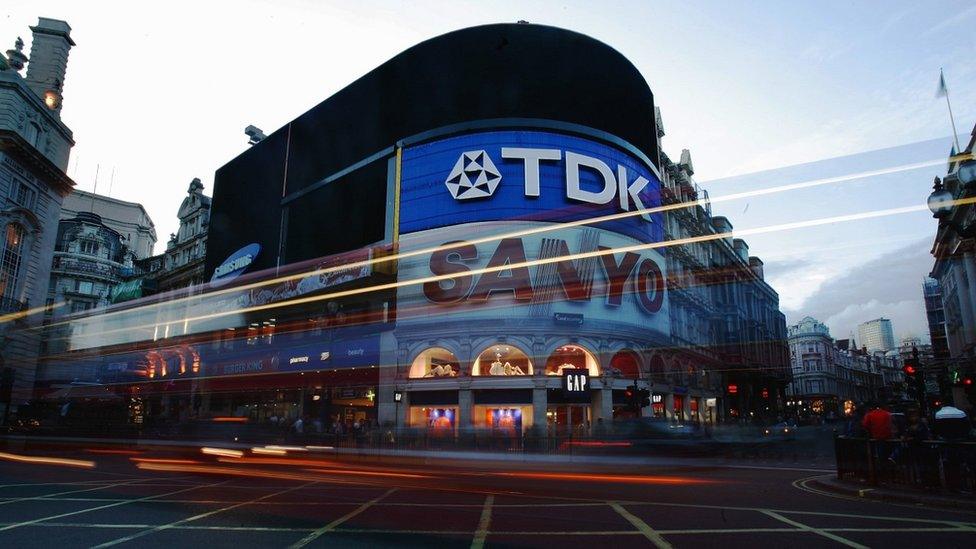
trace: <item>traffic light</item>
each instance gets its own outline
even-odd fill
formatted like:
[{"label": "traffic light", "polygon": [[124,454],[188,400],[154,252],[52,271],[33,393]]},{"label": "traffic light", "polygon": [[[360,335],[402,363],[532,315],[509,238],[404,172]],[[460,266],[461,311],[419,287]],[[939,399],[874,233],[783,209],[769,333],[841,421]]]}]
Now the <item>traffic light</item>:
[{"label": "traffic light", "polygon": [[637,405],[637,389],[636,385],[629,385],[625,390],[625,400],[627,408],[634,410],[639,410],[639,407]]},{"label": "traffic light", "polygon": [[647,407],[651,405],[651,401],[650,398],[651,394],[649,389],[639,389],[637,393],[637,397],[638,407],[641,408]]},{"label": "traffic light", "polygon": [[924,410],[926,407],[926,391],[924,373],[920,367],[917,355],[906,359],[902,368],[906,378],[906,382],[909,397],[919,402],[920,407]]}]

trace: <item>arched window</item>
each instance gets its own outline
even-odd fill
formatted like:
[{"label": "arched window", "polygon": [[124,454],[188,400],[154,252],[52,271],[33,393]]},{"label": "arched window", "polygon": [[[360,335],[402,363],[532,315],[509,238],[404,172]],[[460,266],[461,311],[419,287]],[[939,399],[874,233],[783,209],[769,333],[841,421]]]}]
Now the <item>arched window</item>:
[{"label": "arched window", "polygon": [[656,382],[664,382],[667,369],[663,359],[660,355],[655,355],[650,359],[649,368],[652,380]]},{"label": "arched window", "polygon": [[546,375],[562,375],[563,371],[567,369],[584,369],[588,370],[590,376],[599,376],[600,370],[598,362],[592,353],[582,347],[572,344],[568,344],[557,348],[547,360],[546,365]]},{"label": "arched window", "polygon": [[459,373],[460,362],[455,355],[446,349],[437,347],[427,349],[422,352],[414,359],[409,372],[409,378],[425,378],[456,377]]},{"label": "arched window", "polygon": [[17,277],[22,259],[25,230],[20,224],[10,223],[6,227],[3,244],[3,251],[0,257],[0,297],[10,299],[16,299],[17,291]]},{"label": "arched window", "polygon": [[614,373],[628,379],[633,379],[638,378],[640,373],[638,357],[631,351],[623,350],[615,354],[611,359],[610,366]]},{"label": "arched window", "polygon": [[516,347],[506,344],[496,344],[484,350],[475,361],[472,367],[472,376],[508,376],[529,375],[533,373],[531,360],[525,353]]}]

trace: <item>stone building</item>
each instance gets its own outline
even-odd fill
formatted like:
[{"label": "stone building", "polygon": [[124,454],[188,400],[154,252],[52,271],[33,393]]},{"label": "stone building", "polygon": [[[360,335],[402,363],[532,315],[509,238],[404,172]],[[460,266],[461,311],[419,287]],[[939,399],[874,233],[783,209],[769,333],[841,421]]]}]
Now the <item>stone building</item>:
[{"label": "stone building", "polygon": [[211,205],[211,198],[203,194],[204,186],[198,178],[194,178],[190,183],[187,193],[177,213],[181,223],[177,233],[171,234],[164,253],[154,256],[143,258],[136,262],[137,269],[134,276],[151,280],[156,291],[162,292],[201,284],[208,281],[204,272],[204,266]]},{"label": "stone building", "polygon": [[[940,287],[948,358],[945,362],[950,375],[971,375],[976,369],[976,208],[972,201],[976,194],[976,160],[973,155],[976,142],[976,127],[974,127],[970,139],[962,151],[949,159],[947,174],[941,179],[935,178],[935,190],[929,198],[929,206],[938,220],[938,228],[931,252],[935,260],[930,276],[935,279]],[[954,391],[956,395],[953,400],[957,407],[969,409],[975,404],[960,391]],[[933,334],[933,346],[938,342]]]},{"label": "stone building", "polygon": [[53,304],[63,304],[53,311],[56,317],[59,312],[74,313],[108,305],[111,291],[124,277],[132,273],[133,255],[126,245],[122,235],[107,225],[97,213],[80,212],[73,218],[60,221],[52,265],[48,303]]},{"label": "stone building", "polygon": [[[0,57],[0,228],[3,232],[0,260],[0,353],[4,368],[12,368],[14,381],[11,395],[0,395],[0,413],[5,414],[31,397],[39,341],[34,332],[20,329],[35,326],[41,322],[42,315],[27,315],[25,311],[43,306],[47,296],[52,257],[62,202],[75,184],[65,173],[70,150],[74,143],[71,130],[61,121],[62,92],[69,49],[73,46],[68,23],[41,17],[34,27],[30,58],[23,51],[23,41],[18,37],[13,48]],[[26,63],[26,75],[20,75]]]},{"label": "stone building", "polygon": [[83,212],[91,212],[99,215],[103,224],[117,232],[123,239],[124,243],[135,259],[144,259],[152,256],[157,239],[155,225],[142,204],[125,201],[76,189],[66,197],[62,206],[61,219],[71,219]]},{"label": "stone building", "polygon": [[[98,214],[83,211],[70,219],[62,219],[59,224],[54,250],[47,301],[49,307],[45,312],[45,318],[50,322],[98,308],[107,306],[114,290],[125,277],[131,275],[133,267],[133,254],[126,245],[124,237],[117,231],[107,225]],[[84,375],[78,364],[61,361],[46,361],[38,369],[35,381],[36,388],[48,387],[53,383],[69,383]],[[70,331],[56,323],[41,341],[40,350],[42,356],[55,356],[68,350]]]},{"label": "stone building", "polygon": [[836,418],[851,413],[856,406],[872,400],[880,399],[885,401],[900,400],[904,397],[903,386],[904,376],[900,369],[901,362],[895,351],[891,357],[884,352],[870,353],[863,349],[857,349],[855,341],[848,339],[836,340],[832,338],[826,325],[808,315],[789,328],[789,342],[792,367],[792,379],[787,388],[787,406],[792,416],[803,418],[816,417]]},{"label": "stone building", "polygon": [[[704,401],[716,407],[707,412],[728,419],[751,415],[773,415],[782,405],[789,373],[785,316],[780,312],[778,293],[764,280],[763,263],[758,257],[750,256],[748,243],[733,236],[733,226],[726,217],[713,216],[707,193],[693,180],[694,169],[690,153],[686,148],[677,163],[661,152],[662,206],[693,202],[690,207],[669,209],[665,213],[665,239],[671,241],[699,237],[699,242],[664,247],[669,276],[667,283],[670,298],[671,346],[650,359],[650,371],[656,390],[665,395],[663,406],[656,407],[655,413],[671,415],[673,396],[685,393],[707,393]],[[659,109],[656,113],[659,138],[665,135]]]}]

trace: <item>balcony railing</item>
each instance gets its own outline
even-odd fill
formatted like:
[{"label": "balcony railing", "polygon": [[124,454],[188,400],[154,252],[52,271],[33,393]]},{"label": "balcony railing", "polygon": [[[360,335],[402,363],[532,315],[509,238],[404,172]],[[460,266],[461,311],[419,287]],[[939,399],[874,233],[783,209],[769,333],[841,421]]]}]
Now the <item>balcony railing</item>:
[{"label": "balcony railing", "polygon": [[53,271],[72,273],[81,273],[98,276],[114,280],[118,280],[120,277],[119,269],[110,265],[68,257],[55,257],[52,267]]},{"label": "balcony railing", "polygon": [[21,312],[27,309],[27,302],[23,301],[19,301],[8,297],[0,297],[0,314],[4,314]]}]

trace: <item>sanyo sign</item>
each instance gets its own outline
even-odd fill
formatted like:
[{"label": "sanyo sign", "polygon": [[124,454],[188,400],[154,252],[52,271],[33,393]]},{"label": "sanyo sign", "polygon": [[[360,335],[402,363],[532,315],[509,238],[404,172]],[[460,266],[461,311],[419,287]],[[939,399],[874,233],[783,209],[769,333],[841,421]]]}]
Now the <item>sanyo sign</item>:
[{"label": "sanyo sign", "polygon": [[[540,165],[544,162],[561,163],[564,168],[566,197],[571,200],[598,205],[608,204],[617,197],[620,210],[630,212],[632,204],[637,211],[648,209],[639,195],[651,181],[639,174],[630,175],[626,166],[617,164],[614,169],[601,159],[571,151],[543,148],[501,147],[500,152],[501,159],[521,162],[525,197],[539,197],[541,193],[540,176]],[[444,184],[456,200],[464,200],[491,197],[501,182],[502,177],[486,150],[463,151]],[[581,175],[586,170],[598,176],[599,183],[595,189],[584,188]],[[646,221],[651,221],[650,216],[646,212],[642,216]]]}]

